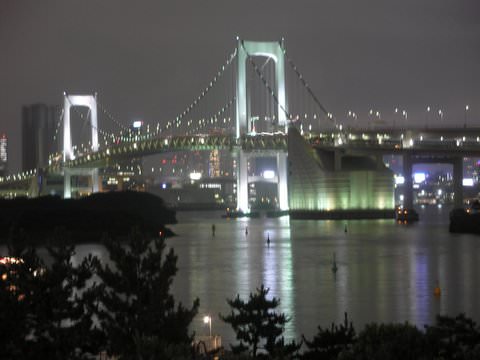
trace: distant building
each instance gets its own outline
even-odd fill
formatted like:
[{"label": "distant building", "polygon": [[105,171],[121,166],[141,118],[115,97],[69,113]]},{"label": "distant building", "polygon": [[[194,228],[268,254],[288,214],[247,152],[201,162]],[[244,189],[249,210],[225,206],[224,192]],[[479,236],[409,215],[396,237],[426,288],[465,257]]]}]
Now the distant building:
[{"label": "distant building", "polygon": [[8,145],[7,136],[3,133],[0,138],[0,176],[4,176],[7,174],[8,164]]},{"label": "distant building", "polygon": [[58,141],[55,137],[56,126],[59,119],[59,112],[57,106],[51,106],[43,104],[32,104],[34,105],[23,106],[22,111],[22,170],[25,171],[41,167],[48,165],[48,155],[58,151]]}]

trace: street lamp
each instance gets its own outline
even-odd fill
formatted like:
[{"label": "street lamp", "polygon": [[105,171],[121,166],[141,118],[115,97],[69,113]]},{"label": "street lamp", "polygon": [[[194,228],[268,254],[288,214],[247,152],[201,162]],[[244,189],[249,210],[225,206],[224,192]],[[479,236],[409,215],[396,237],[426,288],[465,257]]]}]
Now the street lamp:
[{"label": "street lamp", "polygon": [[469,109],[469,105],[466,105],[465,107],[465,111],[464,124],[464,128],[466,128],[467,122],[467,114]]},{"label": "street lamp", "polygon": [[427,106],[426,111],[427,111],[426,116],[426,128],[428,128],[428,124],[429,116],[431,110],[430,106]]},{"label": "street lamp", "polygon": [[353,127],[356,125],[356,121],[354,121],[358,118],[357,117],[356,113],[350,110],[349,110],[347,114],[347,117],[354,119],[353,120],[352,128]]},{"label": "street lamp", "polygon": [[203,321],[206,325],[208,322],[209,326],[209,335],[211,338],[212,334],[211,332],[212,324],[211,326],[212,319],[210,315],[206,315],[205,317],[204,315]]}]

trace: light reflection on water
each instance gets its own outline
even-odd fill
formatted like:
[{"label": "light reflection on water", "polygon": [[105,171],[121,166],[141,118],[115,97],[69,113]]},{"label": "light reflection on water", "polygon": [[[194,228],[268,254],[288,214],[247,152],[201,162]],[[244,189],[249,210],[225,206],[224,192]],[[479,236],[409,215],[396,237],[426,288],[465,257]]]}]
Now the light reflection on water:
[{"label": "light reflection on water", "polygon": [[[437,313],[453,315],[463,312],[480,322],[480,309],[477,305],[480,297],[480,236],[448,233],[448,208],[427,207],[419,210],[421,222],[409,226],[395,224],[393,220],[323,221],[289,221],[287,217],[275,219],[242,219],[234,220],[220,219],[220,212],[181,213],[177,216],[179,223],[170,228],[179,235],[168,240],[178,256],[179,271],[173,282],[173,291],[176,299],[190,306],[195,296],[200,298],[199,316],[195,319],[192,328],[201,336],[209,333],[201,318],[207,313],[212,315],[212,332],[222,334],[224,346],[235,340],[232,330],[220,321],[218,313],[226,314],[230,311],[225,300],[239,294],[243,299],[263,283],[271,289],[270,295],[281,299],[280,310],[292,318],[286,329],[286,337],[300,339],[301,334],[311,337],[316,331],[317,325],[328,326],[332,321],[341,322],[346,311],[357,329],[371,321],[392,322],[411,322],[421,326],[432,322]],[[86,254],[91,253],[106,261],[106,251],[100,244],[77,245],[74,263],[78,263]],[[338,270],[335,275],[331,270],[334,251],[336,255]],[[433,289],[438,284],[443,292],[440,298],[434,298]],[[216,236],[212,237],[211,224],[216,224]],[[268,235],[271,241],[270,246],[265,243]],[[248,225],[248,236],[244,231]]]},{"label": "light reflection on water", "polygon": [[[171,227],[179,235],[169,240],[179,257],[179,272],[173,286],[176,297],[189,304],[196,295],[201,301],[200,314],[213,314],[213,329],[224,337],[225,343],[233,341],[233,332],[218,319],[218,312],[225,314],[229,311],[225,299],[239,295],[244,298],[263,283],[271,289],[271,295],[281,298],[280,310],[293,318],[286,328],[286,337],[299,339],[302,333],[311,338],[318,325],[327,326],[333,321],[342,322],[345,311],[358,328],[371,321],[394,322],[409,321],[420,326],[433,321],[437,313],[455,315],[463,311],[478,321],[480,317],[480,310],[474,306],[480,295],[480,279],[477,275],[480,257],[480,236],[448,233],[448,208],[427,207],[420,210],[421,222],[411,225],[398,225],[392,220],[320,221],[290,221],[286,218],[274,219],[246,219],[230,220],[220,219],[220,213],[178,213],[179,224]],[[194,326],[197,332],[203,334],[207,332],[199,317]],[[337,259],[338,271],[334,275],[331,270],[334,251]],[[437,284],[442,288],[442,296],[436,299],[432,291]],[[211,223],[216,223],[216,236],[211,238]],[[266,242],[267,233],[272,241],[269,247]],[[246,225],[250,233],[245,235]]]}]

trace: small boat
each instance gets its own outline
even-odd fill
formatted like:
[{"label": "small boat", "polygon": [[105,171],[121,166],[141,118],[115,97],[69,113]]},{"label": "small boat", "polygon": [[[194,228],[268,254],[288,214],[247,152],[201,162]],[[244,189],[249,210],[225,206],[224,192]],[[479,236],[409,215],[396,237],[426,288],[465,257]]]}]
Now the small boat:
[{"label": "small boat", "polygon": [[410,222],[417,221],[419,220],[419,216],[417,212],[413,209],[407,209],[398,207],[395,212],[395,217],[397,221],[402,222]]}]

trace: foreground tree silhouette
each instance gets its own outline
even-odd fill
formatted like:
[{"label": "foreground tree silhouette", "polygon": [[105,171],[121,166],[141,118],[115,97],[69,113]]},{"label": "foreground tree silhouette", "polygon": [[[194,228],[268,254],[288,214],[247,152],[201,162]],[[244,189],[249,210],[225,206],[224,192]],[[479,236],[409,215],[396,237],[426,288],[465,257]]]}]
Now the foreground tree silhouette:
[{"label": "foreground tree silhouette", "polygon": [[340,353],[345,350],[351,349],[355,341],[355,331],[351,322],[348,322],[347,314],[345,313],[344,323],[338,326],[332,323],[331,328],[326,328],[324,329],[320,326],[318,326],[318,332],[311,341],[309,341],[303,337],[305,343],[308,349],[302,355],[301,359],[332,360],[337,359]]},{"label": "foreground tree silhouette", "polygon": [[93,288],[85,290],[86,281],[92,277],[93,258],[88,256],[77,266],[73,266],[71,259],[74,254],[73,247],[69,242],[69,236],[65,231],[56,229],[46,249],[51,260],[48,266],[39,258],[34,248],[24,245],[28,243],[22,231],[12,232],[9,254],[14,260],[1,266],[2,284],[0,290],[1,306],[0,319],[2,350],[0,357],[30,359],[46,358],[55,359],[81,359],[97,353],[100,339],[98,329],[93,325],[92,317],[95,310],[95,297]]},{"label": "foreground tree silhouette", "polygon": [[255,359],[259,354],[259,350],[264,350],[272,357],[286,358],[290,357],[298,351],[300,344],[293,343],[285,344],[282,335],[286,324],[289,320],[284,313],[276,313],[275,310],[280,304],[280,300],[274,297],[270,300],[267,299],[269,289],[262,284],[260,288],[257,288],[255,293],[250,293],[248,302],[243,301],[238,294],[235,299],[227,299],[227,302],[232,309],[230,314],[226,316],[219,315],[222,320],[231,325],[236,334],[236,338],[241,342],[237,345],[231,345],[232,351],[236,354],[247,352]]},{"label": "foreground tree silhouette", "polygon": [[415,326],[407,323],[401,324],[380,324],[372,323],[366,325],[364,329],[360,331],[352,348],[341,353],[339,357],[343,360],[394,360],[417,359],[432,359],[428,354],[428,349],[424,334]]},{"label": "foreground tree silhouette", "polygon": [[[131,233],[125,245],[111,239],[105,239],[105,243],[115,268],[105,265],[97,264],[97,273],[103,283],[100,295],[100,301],[103,307],[99,314],[100,323],[107,337],[107,353],[119,356],[123,359],[134,358],[142,359],[149,358],[162,359],[171,357],[172,347],[188,349],[192,339],[188,331],[188,327],[197,312],[199,303],[198,299],[194,301],[192,308],[187,309],[181,303],[176,306],[173,296],[169,293],[172,282],[177,270],[176,264],[177,258],[172,249],[164,256],[165,243],[163,239],[157,238],[152,240],[146,235],[134,229]],[[165,353],[165,349],[170,349],[169,354]]]},{"label": "foreground tree silhouette", "polygon": [[437,315],[435,325],[425,325],[426,332],[425,335],[430,348],[435,358],[452,359],[480,359],[480,328],[474,321],[463,314],[460,314],[455,317],[443,316]]}]

